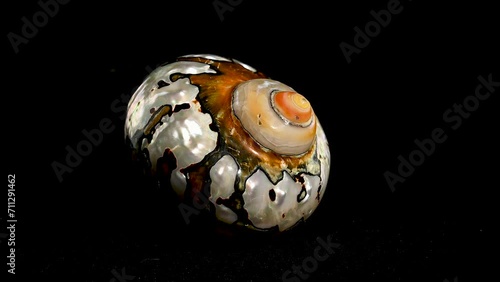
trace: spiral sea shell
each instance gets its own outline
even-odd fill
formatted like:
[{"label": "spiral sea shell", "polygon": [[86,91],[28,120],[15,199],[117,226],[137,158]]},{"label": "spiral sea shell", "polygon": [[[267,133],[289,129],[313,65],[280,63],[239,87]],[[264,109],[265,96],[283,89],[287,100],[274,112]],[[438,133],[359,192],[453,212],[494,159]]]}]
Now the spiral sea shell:
[{"label": "spiral sea shell", "polygon": [[208,200],[203,209],[225,224],[246,227],[253,230],[269,230],[286,231],[311,215],[319,204],[326,189],[330,167],[330,150],[325,134],[308,100],[289,86],[267,77],[250,66],[236,60],[208,54],[180,56],[176,61],[159,67],[148,76],[134,94],[129,102],[125,127],[125,138],[136,154],[144,156],[148,171],[166,187],[172,188],[185,203],[192,199],[200,200],[196,195],[204,194]]}]

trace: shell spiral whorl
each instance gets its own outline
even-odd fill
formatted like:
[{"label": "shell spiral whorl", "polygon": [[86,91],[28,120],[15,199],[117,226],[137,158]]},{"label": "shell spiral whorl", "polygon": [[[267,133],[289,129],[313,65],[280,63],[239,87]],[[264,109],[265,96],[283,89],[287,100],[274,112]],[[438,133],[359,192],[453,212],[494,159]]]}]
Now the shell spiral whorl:
[{"label": "shell spiral whorl", "polygon": [[263,146],[279,154],[286,155],[298,155],[304,153],[310,148],[316,133],[316,126],[315,117],[308,101],[301,95],[296,92],[291,88],[280,82],[268,79],[253,79],[238,85],[234,92],[233,105],[234,112],[241,122],[243,126],[256,141]]}]

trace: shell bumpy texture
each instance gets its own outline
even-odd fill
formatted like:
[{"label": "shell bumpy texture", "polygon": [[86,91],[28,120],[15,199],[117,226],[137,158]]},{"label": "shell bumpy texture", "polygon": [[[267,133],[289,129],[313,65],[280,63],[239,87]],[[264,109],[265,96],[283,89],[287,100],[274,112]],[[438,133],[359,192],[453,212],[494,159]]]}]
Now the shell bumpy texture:
[{"label": "shell bumpy texture", "polygon": [[148,164],[148,169],[160,182],[173,189],[181,199],[195,199],[199,193],[204,193],[210,202],[204,207],[221,222],[264,231],[286,231],[310,216],[319,204],[325,191],[330,170],[330,151],[324,131],[318,120],[315,141],[308,151],[298,156],[287,156],[281,155],[259,145],[242,126],[232,110],[232,92],[240,83],[253,79],[268,78],[253,68],[236,60],[213,55],[190,55],[179,57],[176,61],[157,68],[142,83],[129,102],[125,127],[126,141]]}]

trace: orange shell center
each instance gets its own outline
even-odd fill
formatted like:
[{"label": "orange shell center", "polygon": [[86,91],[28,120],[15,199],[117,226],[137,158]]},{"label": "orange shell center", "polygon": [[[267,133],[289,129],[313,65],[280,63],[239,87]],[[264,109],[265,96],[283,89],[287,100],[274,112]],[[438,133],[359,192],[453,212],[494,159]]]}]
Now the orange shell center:
[{"label": "orange shell center", "polygon": [[311,106],[309,102],[305,97],[300,94],[296,92],[286,91],[280,91],[275,93],[274,98],[274,104],[277,110],[280,114],[291,122],[298,123],[304,123],[310,120],[312,114],[312,110]]}]

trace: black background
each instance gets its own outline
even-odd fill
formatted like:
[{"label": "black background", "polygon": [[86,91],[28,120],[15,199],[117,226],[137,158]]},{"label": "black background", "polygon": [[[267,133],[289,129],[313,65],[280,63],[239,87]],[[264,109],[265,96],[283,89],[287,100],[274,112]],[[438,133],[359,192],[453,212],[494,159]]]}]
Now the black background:
[{"label": "black background", "polygon": [[[330,238],[342,246],[311,274],[308,281],[453,281],[490,281],[495,273],[491,255],[497,255],[490,240],[495,216],[498,162],[498,89],[454,131],[442,118],[445,111],[474,93],[480,75],[500,82],[497,12],[491,4],[460,2],[441,4],[416,1],[401,1],[402,11],[348,63],[339,47],[341,41],[353,45],[354,26],[362,28],[372,19],[369,11],[386,9],[388,1],[338,1],[327,4],[317,1],[281,2],[243,1],[219,18],[212,1],[110,2],[103,4],[73,1],[59,7],[59,12],[15,53],[8,39],[4,37],[3,146],[7,174],[16,174],[16,278],[32,277],[33,281],[112,281],[114,270],[134,277],[133,281],[281,281],[283,273],[313,254],[317,237]],[[209,53],[237,59],[292,87],[309,99],[327,134],[332,155],[331,174],[323,201],[309,221],[283,236],[252,236],[230,239],[213,234],[202,225],[204,218],[195,218],[193,224],[185,224],[176,206],[169,205],[164,192],[147,185],[130,163],[123,141],[123,112],[111,106],[122,95],[130,95],[152,68],[186,54]],[[448,138],[392,193],[384,177],[385,171],[397,172],[399,154],[406,157],[417,147],[412,140],[429,138],[434,128],[443,128]],[[60,183],[51,166],[54,161],[65,163],[66,145],[74,148],[83,139],[82,130],[96,129],[104,118],[109,118],[115,127]],[[5,35],[11,32],[21,34],[23,15],[30,19],[40,8],[35,0],[3,8]],[[7,240],[2,239],[2,274],[6,273]],[[4,208],[0,216],[4,225],[7,215]]]}]

